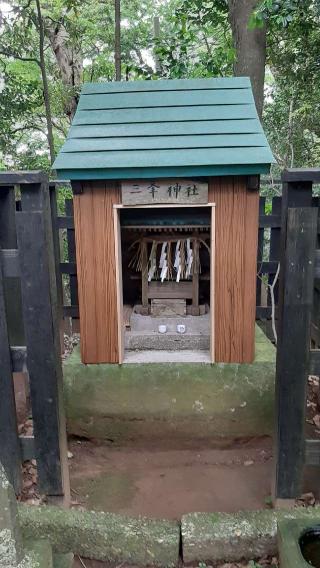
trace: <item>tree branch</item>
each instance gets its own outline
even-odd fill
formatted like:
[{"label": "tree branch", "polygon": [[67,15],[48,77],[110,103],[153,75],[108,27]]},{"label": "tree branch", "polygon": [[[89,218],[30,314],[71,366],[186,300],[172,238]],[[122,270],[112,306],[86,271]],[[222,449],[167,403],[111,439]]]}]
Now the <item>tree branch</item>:
[{"label": "tree branch", "polygon": [[0,55],[2,55],[8,57],[12,57],[15,59],[16,59],[27,62],[33,62],[37,64],[40,68],[40,61],[37,59],[32,57],[32,58],[21,56],[17,54],[13,53],[10,53],[3,50],[0,50]]}]

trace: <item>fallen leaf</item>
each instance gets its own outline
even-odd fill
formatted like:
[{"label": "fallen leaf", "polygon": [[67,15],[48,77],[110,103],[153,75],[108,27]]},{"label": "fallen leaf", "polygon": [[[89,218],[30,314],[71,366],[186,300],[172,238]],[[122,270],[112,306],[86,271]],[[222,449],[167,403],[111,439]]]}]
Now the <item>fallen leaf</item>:
[{"label": "fallen leaf", "polygon": [[320,415],[318,414],[316,414],[313,418],[313,422],[317,428],[320,428]]}]

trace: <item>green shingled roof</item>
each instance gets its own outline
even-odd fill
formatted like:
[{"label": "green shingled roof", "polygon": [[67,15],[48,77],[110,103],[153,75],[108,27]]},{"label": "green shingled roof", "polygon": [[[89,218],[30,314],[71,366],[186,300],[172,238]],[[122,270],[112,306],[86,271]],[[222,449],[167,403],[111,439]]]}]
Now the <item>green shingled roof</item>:
[{"label": "green shingled roof", "polygon": [[117,179],[145,177],[191,176],[266,173],[274,159],[257,115],[249,79],[244,77],[232,78],[145,81],[84,84],[76,113],[66,141],[53,166],[61,179]]}]

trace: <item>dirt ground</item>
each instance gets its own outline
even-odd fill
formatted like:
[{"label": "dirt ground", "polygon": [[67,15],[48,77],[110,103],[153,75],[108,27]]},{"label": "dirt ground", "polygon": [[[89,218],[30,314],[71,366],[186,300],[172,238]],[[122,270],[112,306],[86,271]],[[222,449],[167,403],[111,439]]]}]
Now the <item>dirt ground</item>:
[{"label": "dirt ground", "polygon": [[[267,566],[272,566],[276,568],[278,567],[278,559],[274,557],[272,558],[268,558],[260,559],[255,562],[251,561],[249,563],[245,562],[234,563],[220,564],[212,566],[207,566],[207,568],[263,568]],[[76,557],[74,561],[73,568],[114,568],[107,563]],[[122,564],[115,568],[135,568],[135,567]],[[197,568],[206,568],[206,565],[201,563]],[[181,564],[180,568],[183,568],[183,564]]]},{"label": "dirt ground", "polygon": [[271,446],[271,439],[260,439],[236,446],[231,449],[170,450],[162,452],[153,448],[135,450],[131,448],[117,448],[85,441],[72,441],[68,446],[73,457],[69,459],[73,506],[89,509],[116,512],[132,515],[143,515],[156,518],[179,519],[183,514],[194,511],[209,512],[215,511],[234,512],[242,509],[252,510],[267,507],[270,501],[270,493],[272,469]]}]

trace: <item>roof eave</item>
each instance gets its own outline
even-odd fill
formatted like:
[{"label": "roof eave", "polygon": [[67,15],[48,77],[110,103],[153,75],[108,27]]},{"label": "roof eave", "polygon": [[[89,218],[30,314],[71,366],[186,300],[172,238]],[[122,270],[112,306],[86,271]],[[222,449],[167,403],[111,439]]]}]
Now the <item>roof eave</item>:
[{"label": "roof eave", "polygon": [[262,163],[264,164],[242,165],[204,166],[192,166],[145,168],[122,168],[108,169],[104,168],[98,169],[63,169],[57,170],[58,179],[83,181],[94,180],[110,180],[154,178],[187,177],[208,177],[238,175],[256,175],[269,173],[270,169],[270,163]]}]

